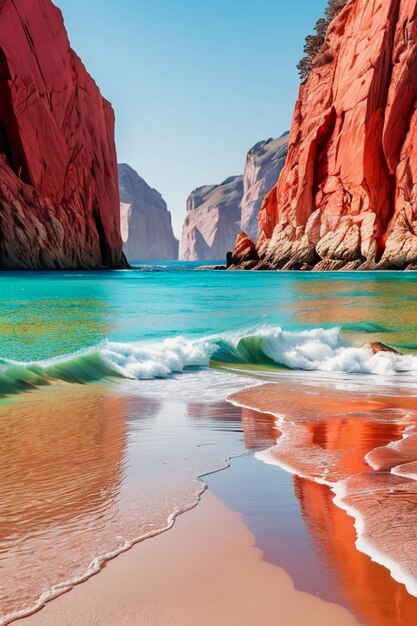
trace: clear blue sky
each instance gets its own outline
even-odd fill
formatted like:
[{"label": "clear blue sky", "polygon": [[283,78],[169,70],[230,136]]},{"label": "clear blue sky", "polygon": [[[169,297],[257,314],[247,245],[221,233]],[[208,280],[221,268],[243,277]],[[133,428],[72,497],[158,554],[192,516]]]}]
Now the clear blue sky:
[{"label": "clear blue sky", "polygon": [[186,197],[196,186],[218,183],[230,175],[242,173],[247,150],[259,140],[278,136],[289,127],[299,85],[296,64],[302,54],[304,39],[323,12],[327,0],[118,0],[54,0],[63,12],[71,43],[99,85],[104,96],[112,102],[116,112],[116,136],[119,162],[126,162],[133,166],[149,184],[161,192],[173,214],[174,227],[178,237],[184,218]]}]

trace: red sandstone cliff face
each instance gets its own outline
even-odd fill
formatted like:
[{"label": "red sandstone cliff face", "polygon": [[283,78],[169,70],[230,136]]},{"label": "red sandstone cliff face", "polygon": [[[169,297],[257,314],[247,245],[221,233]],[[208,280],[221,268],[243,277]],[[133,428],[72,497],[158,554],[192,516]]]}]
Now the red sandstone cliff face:
[{"label": "red sandstone cliff face", "polygon": [[261,260],[259,267],[286,268],[405,268],[417,260],[417,5],[414,0],[351,0],[330,26],[324,47],[306,84],[301,86],[291,131],[288,159],[277,184],[264,201],[259,217],[260,238],[257,249]]},{"label": "red sandstone cliff face", "polygon": [[0,268],[83,268],[116,267],[124,264],[120,231],[119,198],[117,178],[117,164],[114,140],[114,115],[110,104],[102,98],[98,88],[69,44],[61,13],[49,0],[0,0]]}]

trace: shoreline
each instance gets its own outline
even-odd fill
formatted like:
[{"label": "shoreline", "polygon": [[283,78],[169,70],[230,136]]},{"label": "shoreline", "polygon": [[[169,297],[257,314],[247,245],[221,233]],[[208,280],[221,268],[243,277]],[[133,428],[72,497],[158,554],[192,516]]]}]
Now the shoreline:
[{"label": "shoreline", "polygon": [[249,272],[262,273],[275,273],[273,272],[293,274],[297,273],[302,274],[371,274],[373,273],[378,274],[386,273],[390,274],[395,273],[401,274],[417,272],[417,268],[380,268],[354,269],[350,268],[328,269],[317,269],[313,268],[303,269],[265,268],[266,267],[258,268],[229,267],[223,266],[212,267],[212,271],[219,271],[238,272],[245,273]]},{"label": "shoreline", "polygon": [[[96,554],[91,562],[82,573],[70,578],[61,580],[42,593],[35,602],[23,609],[0,617],[0,625],[17,623],[38,614],[48,605],[97,576],[112,562],[129,551],[147,541],[163,535],[170,531],[176,525],[176,520],[197,507],[208,488],[206,479],[215,474],[220,473],[228,469],[232,460],[244,453],[231,454],[218,460],[216,466],[195,476],[194,482],[196,486],[192,501],[186,504],[183,508],[173,509],[166,518],[166,523],[132,539],[124,540],[124,544],[112,551]],[[72,387],[61,383],[51,387],[44,388],[43,393],[47,393],[49,398],[54,391],[59,394],[63,391],[72,391]],[[29,395],[20,394],[15,401],[20,400],[25,408],[30,400]],[[92,388],[91,386],[81,386],[79,391],[88,395]],[[99,383],[94,383],[101,394],[105,392],[105,388]],[[37,389],[36,392],[38,400],[42,394],[42,389]]]},{"label": "shoreline", "polygon": [[[356,549],[371,559],[371,561],[385,568],[393,580],[403,586],[412,597],[417,598],[417,581],[403,565],[387,554],[366,535],[366,524],[362,512],[346,501],[345,479],[328,480],[323,476],[301,471],[297,464],[291,464],[273,454],[274,447],[255,454],[260,461],[270,465],[275,465],[294,476],[329,488],[333,495],[332,500],[333,504],[353,519],[356,533]],[[291,423],[291,419],[287,421],[286,417],[275,410],[280,399],[279,385],[267,384],[238,391],[227,398],[230,403],[241,408],[257,411],[267,412],[276,417],[276,430],[281,433],[279,441],[285,440],[288,436],[285,430],[286,425]],[[329,409],[328,395],[315,401],[310,400],[305,404],[315,408],[323,408],[326,413]],[[376,405],[374,400],[368,400],[369,409]],[[350,402],[354,405],[357,400],[350,397]],[[275,398],[273,392],[274,388],[277,392]],[[361,408],[360,400],[357,407]],[[296,440],[293,444],[297,448]]]},{"label": "shoreline", "polygon": [[206,490],[198,506],[177,518],[171,530],[134,546],[128,551],[106,564],[100,573],[50,602],[36,614],[13,622],[22,626],[70,626],[83,623],[93,626],[135,626],[142,624],[190,626],[199,623],[209,626],[236,623],[249,626],[257,621],[266,625],[305,626],[306,621],[313,626],[357,626],[361,623],[345,608],[296,589],[285,570],[262,560],[262,553],[254,544],[254,537],[241,520],[241,516],[227,508],[224,502]]}]

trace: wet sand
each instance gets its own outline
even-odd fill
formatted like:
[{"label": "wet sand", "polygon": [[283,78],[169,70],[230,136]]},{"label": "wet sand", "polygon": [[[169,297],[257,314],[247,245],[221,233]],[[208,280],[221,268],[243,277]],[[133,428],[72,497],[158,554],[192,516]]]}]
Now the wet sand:
[{"label": "wet sand", "polygon": [[[348,390],[302,386],[302,390],[277,383],[238,392],[230,398],[233,403],[276,414],[278,431],[275,446],[255,454],[257,459],[295,475],[299,483],[298,494],[309,529],[331,556],[331,561],[337,570],[350,603],[361,616],[366,615],[366,623],[391,626],[410,626],[416,624],[417,606],[417,567],[415,557],[417,510],[417,482],[414,477],[417,463],[417,403],[414,395],[404,392],[396,394],[380,387],[379,392],[358,393]],[[346,551],[346,544],[350,542],[349,522],[341,510],[355,520],[356,547]],[[350,579],[356,570],[356,580],[364,580],[367,584],[351,586]],[[391,578],[373,566],[380,563]],[[368,556],[365,560],[358,557],[359,551]],[[366,592],[358,594],[355,586]]]},{"label": "wet sand", "polygon": [[97,572],[103,562],[126,549],[139,539],[157,534],[171,525],[173,513],[193,508],[203,487],[197,476],[226,466],[226,457],[243,451],[240,410],[225,402],[193,403],[163,401],[128,393],[118,385],[69,385],[62,384],[43,388],[0,403],[0,446],[2,461],[0,468],[0,624],[9,623],[12,618],[25,615],[48,600]]},{"label": "wet sand", "polygon": [[155,538],[143,542],[109,563],[99,574],[48,604],[39,612],[16,623],[22,626],[71,626],[80,625],[97,626],[196,625],[219,626],[232,624],[251,625],[258,623],[267,626],[335,626],[352,626],[360,624],[346,609],[295,589],[291,579],[284,570],[263,561],[261,552],[254,544],[254,537],[243,523],[239,514],[230,511],[222,501],[207,490],[199,506],[179,517],[173,529]]},{"label": "wet sand", "polygon": [[[159,509],[171,492],[177,494],[182,484],[191,484],[201,468],[220,467],[218,460],[243,443],[250,453],[233,460],[229,469],[206,477],[208,489],[198,507],[178,518],[172,530],[145,541],[110,562],[96,576],[49,603],[42,611],[17,623],[25,625],[112,626],[140,624],[209,625],[262,623],[280,626],[314,624],[360,624],[370,626],[414,626],[417,613],[417,599],[390,576],[390,568],[371,561],[368,550],[357,550],[354,517],[346,514],[346,507],[334,505],[335,488],[342,483],[352,488],[345,494],[368,520],[376,519],[383,532],[378,538],[369,522],[367,526],[387,552],[399,553],[397,528],[391,520],[402,514],[402,541],[409,546],[414,532],[415,517],[406,506],[417,487],[417,481],[389,474],[389,469],[407,468],[417,462],[417,410],[415,397],[354,392],[299,384],[287,380],[240,391],[231,398],[242,408],[223,402],[160,405],[154,416],[147,400],[134,396],[124,399],[126,406],[118,404],[110,416],[120,428],[122,415],[136,417],[128,422],[141,446],[130,446],[129,463],[122,463],[132,480],[124,498],[117,499],[120,514],[130,513],[120,505],[134,496],[135,510],[143,514],[150,483]],[[396,488],[394,501],[384,493],[397,481],[407,481],[400,493]],[[26,402],[21,401],[21,410],[11,421],[21,426]],[[72,552],[60,559],[61,567],[71,565]],[[104,462],[110,457],[107,449],[97,457]],[[73,538],[82,544],[83,535],[78,529]],[[79,480],[84,484],[86,475],[79,467]],[[3,582],[11,592],[10,575]],[[94,475],[95,462],[88,474]],[[286,417],[277,421],[276,414]]]}]

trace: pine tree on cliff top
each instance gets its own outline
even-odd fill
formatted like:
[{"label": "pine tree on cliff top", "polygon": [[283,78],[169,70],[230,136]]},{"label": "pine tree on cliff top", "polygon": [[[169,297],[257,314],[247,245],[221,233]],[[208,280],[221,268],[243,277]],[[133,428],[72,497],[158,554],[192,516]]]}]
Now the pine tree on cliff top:
[{"label": "pine tree on cliff top", "polygon": [[328,28],[331,22],[340,12],[348,2],[350,0],[328,0],[328,5],[325,10],[325,16],[317,21],[314,28],[315,34],[307,36],[304,48],[305,55],[300,61],[297,67],[302,82],[306,81],[316,64],[316,60],[323,47]]}]

